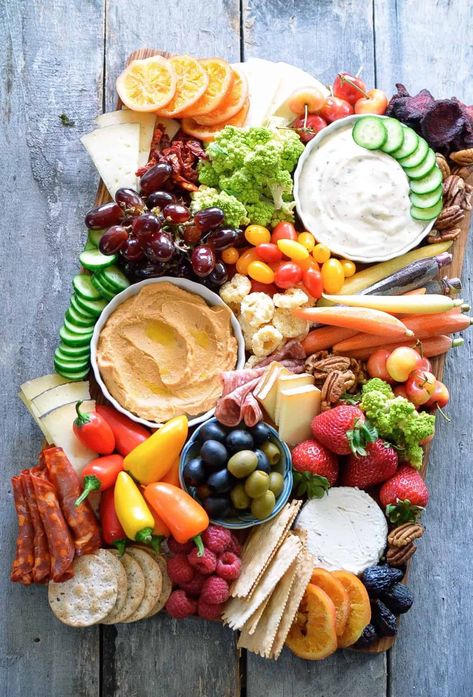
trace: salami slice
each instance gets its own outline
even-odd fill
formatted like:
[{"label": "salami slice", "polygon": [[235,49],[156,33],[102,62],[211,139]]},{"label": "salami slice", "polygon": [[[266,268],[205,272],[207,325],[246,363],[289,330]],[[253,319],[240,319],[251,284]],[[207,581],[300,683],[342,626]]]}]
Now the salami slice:
[{"label": "salami slice", "polygon": [[33,579],[34,553],[34,531],[28,506],[21,476],[14,476],[12,480],[13,493],[18,522],[18,533],[16,545],[16,554],[12,565],[11,576],[11,581],[28,585],[32,583]]},{"label": "salami slice", "polygon": [[73,574],[71,566],[74,558],[74,544],[70,532],[64,519],[54,487],[47,479],[38,475],[30,475],[40,516],[47,538],[51,561],[51,579],[58,582],[71,578]]},{"label": "salami slice", "polygon": [[24,470],[21,475],[24,491],[33,529],[33,536],[34,563],[32,571],[33,581],[35,583],[45,582],[49,579],[51,564],[51,559],[46,535],[38,508],[35,492],[31,476],[36,468],[29,470]]},{"label": "salami slice", "polygon": [[88,501],[82,502],[79,506],[75,506],[75,502],[82,492],[82,488],[77,474],[73,468],[62,448],[51,447],[42,452],[49,479],[56,489],[62,512],[72,533],[76,555],[79,556],[97,551],[101,545],[100,531],[97,521]]},{"label": "salami slice", "polygon": [[238,388],[259,377],[265,372],[265,369],[259,367],[255,369],[244,369],[233,371],[225,371],[220,374],[220,378],[222,383],[222,396],[224,396],[231,393]]},{"label": "salami slice", "polygon": [[256,365],[254,369],[256,369],[267,366],[274,361],[281,362],[287,359],[305,360],[305,351],[300,342],[294,339],[289,341],[280,348],[276,349],[273,353],[261,359]]},{"label": "salami slice", "polygon": [[242,420],[244,416],[244,412],[245,404],[247,404],[249,395],[253,397],[252,393],[260,381],[261,377],[255,377],[254,379],[239,386],[228,394],[220,398],[216,405],[215,414],[216,418],[224,425],[229,427],[233,427],[239,424]]}]

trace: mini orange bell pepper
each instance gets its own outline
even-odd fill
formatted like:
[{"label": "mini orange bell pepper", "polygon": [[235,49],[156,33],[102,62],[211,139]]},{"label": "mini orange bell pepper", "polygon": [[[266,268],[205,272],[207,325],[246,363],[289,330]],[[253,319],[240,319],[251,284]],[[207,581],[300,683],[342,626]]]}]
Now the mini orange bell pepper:
[{"label": "mini orange bell pepper", "polygon": [[180,460],[178,457],[171,466],[167,473],[159,481],[171,484],[179,488],[182,488],[180,483],[179,476],[179,464]]}]

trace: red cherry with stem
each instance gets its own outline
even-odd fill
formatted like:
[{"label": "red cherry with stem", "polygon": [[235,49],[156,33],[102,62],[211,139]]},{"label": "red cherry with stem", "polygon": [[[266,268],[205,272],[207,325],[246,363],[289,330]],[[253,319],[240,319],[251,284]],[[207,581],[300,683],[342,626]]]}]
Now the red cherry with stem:
[{"label": "red cherry with stem", "polygon": [[334,96],[328,97],[324,106],[320,112],[320,116],[328,122],[330,123],[354,113],[354,107],[347,101]]},{"label": "red cherry with stem", "polygon": [[366,86],[363,80],[357,76],[353,76],[346,72],[340,72],[335,79],[333,85],[333,95],[348,102],[353,105],[362,97],[366,95]]}]

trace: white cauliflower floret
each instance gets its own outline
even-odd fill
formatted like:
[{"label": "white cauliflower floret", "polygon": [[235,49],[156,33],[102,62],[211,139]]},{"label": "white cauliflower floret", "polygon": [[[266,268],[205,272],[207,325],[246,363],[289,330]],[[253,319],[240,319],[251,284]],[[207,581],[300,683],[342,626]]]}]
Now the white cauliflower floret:
[{"label": "white cauliflower floret", "polygon": [[293,316],[290,310],[281,308],[277,308],[274,313],[272,322],[275,328],[286,338],[303,338],[308,334],[310,325],[306,321]]},{"label": "white cauliflower floret", "polygon": [[241,305],[241,316],[249,326],[256,328],[271,321],[274,313],[274,305],[270,296],[262,292],[254,292],[243,298]]},{"label": "white cauliflower floret", "polygon": [[264,357],[276,350],[283,340],[283,336],[280,331],[273,326],[267,325],[258,329],[253,336],[252,341],[252,350],[254,354],[259,357]]},{"label": "white cauliflower floret", "polygon": [[257,329],[249,324],[241,315],[238,319],[243,335],[245,343],[246,350],[250,351],[252,348],[252,340],[253,336]]},{"label": "white cauliflower floret", "polygon": [[309,302],[309,297],[301,288],[290,288],[282,294],[278,293],[273,296],[273,301],[275,306],[281,308],[290,310],[304,305]]},{"label": "white cauliflower floret", "polygon": [[219,293],[223,301],[233,309],[235,305],[239,305],[242,301],[251,291],[251,282],[248,277],[238,273],[233,276],[233,278],[221,287]]}]

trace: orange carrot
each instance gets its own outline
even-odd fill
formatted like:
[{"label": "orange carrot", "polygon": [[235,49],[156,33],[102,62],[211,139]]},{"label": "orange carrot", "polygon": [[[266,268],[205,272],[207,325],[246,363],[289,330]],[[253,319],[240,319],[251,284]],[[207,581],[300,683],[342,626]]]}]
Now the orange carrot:
[{"label": "orange carrot", "polygon": [[402,321],[383,311],[362,307],[334,307],[295,308],[292,312],[295,316],[313,323],[319,323],[361,331],[370,334],[382,334],[386,337],[399,338],[412,336],[412,332],[404,325]]},{"label": "orange carrot", "polygon": [[[464,341],[461,337],[454,338],[444,335],[430,337],[422,341],[415,339],[408,339],[389,345],[390,351],[400,346],[406,346],[417,349],[426,357],[431,357],[441,355],[445,353],[451,348],[463,345]],[[348,352],[344,352],[344,355],[362,360],[367,360],[376,347],[366,347]]]},{"label": "orange carrot", "polygon": [[[412,330],[416,339],[425,339],[429,337],[437,335],[441,332],[447,334],[461,331],[467,328],[473,323],[473,319],[461,313],[458,308],[446,312],[433,315],[423,315],[413,316],[404,320],[404,324],[408,329]],[[333,345],[334,352],[343,355],[345,351],[349,351],[371,347],[383,347],[395,342],[394,341],[386,340],[386,336],[380,335],[368,335],[365,333],[361,333],[340,341]]]},{"label": "orange carrot", "polygon": [[307,355],[314,353],[321,350],[330,348],[336,344],[356,335],[356,330],[338,327],[327,326],[312,330],[301,343]]}]

